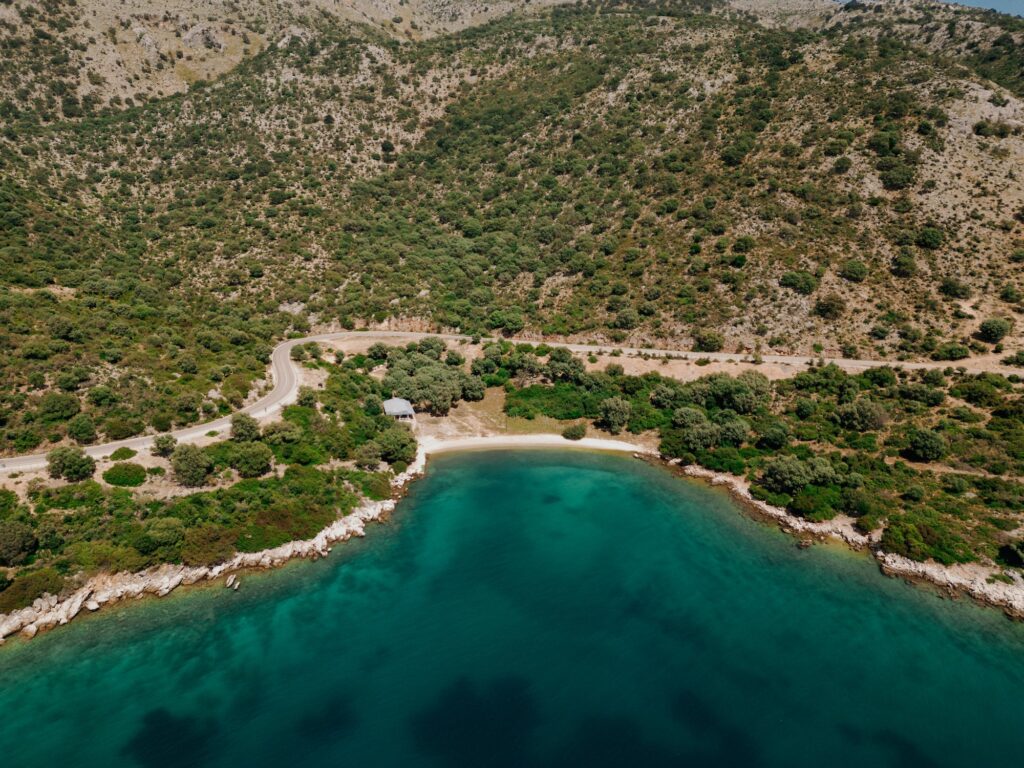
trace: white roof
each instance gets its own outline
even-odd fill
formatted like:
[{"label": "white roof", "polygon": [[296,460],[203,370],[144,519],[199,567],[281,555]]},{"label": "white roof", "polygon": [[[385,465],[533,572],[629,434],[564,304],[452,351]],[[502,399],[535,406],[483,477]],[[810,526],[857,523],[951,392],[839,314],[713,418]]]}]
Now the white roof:
[{"label": "white roof", "polygon": [[412,405],[408,400],[400,398],[390,398],[383,403],[383,408],[386,415],[391,416],[414,416],[414,411]]}]

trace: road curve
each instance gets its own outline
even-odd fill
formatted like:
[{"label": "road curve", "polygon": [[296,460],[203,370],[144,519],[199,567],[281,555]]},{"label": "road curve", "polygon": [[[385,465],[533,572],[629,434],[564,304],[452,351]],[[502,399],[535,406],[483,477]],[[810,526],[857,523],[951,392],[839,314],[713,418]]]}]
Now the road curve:
[{"label": "road curve", "polygon": [[[240,411],[262,421],[269,420],[296,399],[299,387],[298,367],[291,358],[291,351],[294,346],[312,342],[327,342],[354,338],[373,339],[377,338],[413,341],[432,336],[448,341],[469,341],[470,337],[464,335],[375,330],[334,332],[287,340],[274,347],[271,357],[270,375],[274,385],[271,391]],[[525,339],[509,339],[514,343],[545,344],[550,347],[562,347],[574,352],[605,354],[617,350],[626,355],[670,356],[680,359],[704,359],[723,362],[752,361],[751,354],[690,352],[670,349],[625,347],[610,345],[593,345]],[[825,362],[835,363],[847,371],[856,371],[884,365],[897,365],[907,369],[941,369],[953,364],[946,362],[900,362],[826,357]],[[83,448],[93,458],[105,458],[119,448],[124,447],[137,451],[150,449],[155,435],[145,435]],[[170,432],[181,443],[196,442],[212,431],[223,433],[229,429],[231,416],[227,416],[208,422]],[[0,458],[0,477],[18,472],[34,471],[46,467],[46,453]],[[823,358],[810,356],[762,355],[761,360],[767,363],[803,366]],[[984,365],[980,370],[1009,373],[1014,371],[997,365]]]}]

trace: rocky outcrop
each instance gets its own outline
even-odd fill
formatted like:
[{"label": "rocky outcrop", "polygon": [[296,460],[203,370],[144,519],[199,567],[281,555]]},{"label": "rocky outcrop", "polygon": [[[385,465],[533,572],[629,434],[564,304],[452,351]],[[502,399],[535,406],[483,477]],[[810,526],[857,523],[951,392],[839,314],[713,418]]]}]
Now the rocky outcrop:
[{"label": "rocky outcrop", "polygon": [[294,40],[304,43],[309,41],[312,36],[311,32],[307,29],[293,25],[288,27],[276,44],[278,48],[285,48]]},{"label": "rocky outcrop", "polygon": [[[888,575],[932,584],[951,596],[967,595],[982,603],[1000,608],[1010,616],[1024,619],[1024,577],[1015,572],[1007,572],[993,566],[976,563],[945,565],[934,561],[920,562],[875,548],[872,552],[882,571]],[[753,498],[746,483],[740,478],[714,472],[698,466],[680,467],[684,475],[705,479],[715,485],[726,485],[734,495],[760,514],[777,521],[786,530],[799,534],[837,538],[858,549],[868,548],[877,545],[877,540],[856,530],[851,519],[840,516],[825,522],[812,522],[793,515],[783,509]]]},{"label": "rocky outcrop", "polygon": [[[392,511],[396,505],[393,500],[366,501],[349,514],[335,521],[310,540],[290,542],[274,548],[254,553],[238,553],[229,561],[212,566],[190,566],[166,564],[135,573],[98,574],[73,593],[61,598],[48,594],[35,600],[32,605],[6,615],[0,614],[0,644],[8,637],[19,632],[26,637],[33,637],[40,631],[66,624],[84,609],[93,612],[110,603],[152,595],[162,597],[182,585],[188,585],[253,568],[267,569],[279,566],[294,558],[312,558],[325,557],[330,553],[332,544],[357,536],[364,537],[366,523],[380,519]],[[416,458],[406,471],[393,478],[392,487],[396,494],[424,471],[427,454],[421,443]],[[228,586],[237,590],[239,582],[236,576],[229,576]]]},{"label": "rocky outcrop", "polygon": [[225,46],[215,30],[212,26],[204,24],[199,24],[189,29],[182,37],[184,44],[192,48],[202,48],[222,52]]},{"label": "rocky outcrop", "polygon": [[151,65],[156,65],[160,59],[161,52],[158,45],[152,36],[146,28],[142,26],[136,26],[131,30],[136,37],[136,41],[141,49],[144,56]]},{"label": "rocky outcrop", "polygon": [[874,554],[885,574],[913,580],[929,582],[951,595],[967,595],[981,602],[1002,608],[1006,613],[1017,618],[1024,618],[1024,579],[1018,573],[1001,571],[978,563],[956,564],[948,566],[932,561],[920,562],[895,554],[879,551]]},{"label": "rocky outcrop", "polygon": [[763,515],[779,522],[783,528],[791,532],[823,537],[837,538],[858,549],[868,547],[872,539],[856,529],[851,518],[840,516],[824,522],[813,522],[791,514],[786,510],[753,497],[747,484],[740,478],[730,475],[715,472],[696,465],[689,465],[681,468],[684,475],[708,480],[711,484],[728,486],[731,492],[745,504]]},{"label": "rocky outcrop", "polygon": [[[337,520],[312,539],[288,543],[275,548],[253,553],[238,553],[231,560],[217,565],[192,567],[181,565],[167,564],[136,573],[100,574],[91,578],[86,584],[68,596],[62,598],[52,595],[45,595],[26,608],[0,616],[0,640],[19,632],[26,637],[33,637],[40,631],[68,623],[84,609],[94,611],[105,605],[123,600],[140,598],[148,595],[165,596],[181,585],[189,585],[245,569],[276,567],[294,558],[313,558],[329,555],[332,544],[352,537],[365,535],[365,525],[384,516],[394,509],[394,501],[365,502],[351,513]],[[409,472],[399,478],[403,485],[411,476]]]}]

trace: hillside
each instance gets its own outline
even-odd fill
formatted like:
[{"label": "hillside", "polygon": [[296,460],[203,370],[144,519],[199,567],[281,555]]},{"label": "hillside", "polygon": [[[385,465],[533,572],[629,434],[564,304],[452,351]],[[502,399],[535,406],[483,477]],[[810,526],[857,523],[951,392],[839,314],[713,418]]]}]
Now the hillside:
[{"label": "hillside", "polygon": [[394,326],[692,348],[828,354],[894,360],[1003,356],[1021,347],[1024,244],[1024,89],[1017,72],[1020,30],[1009,17],[914,2],[762,15],[756,3],[680,2],[536,7],[418,3],[341,9],[314,4],[227,4],[162,13],[134,3],[132,12],[91,2],[3,8],[2,45],[23,67],[5,69],[0,168],[1,451],[25,451],[64,436],[69,419],[86,412],[95,440],[159,430],[232,409],[251,396],[274,340],[315,327]]}]

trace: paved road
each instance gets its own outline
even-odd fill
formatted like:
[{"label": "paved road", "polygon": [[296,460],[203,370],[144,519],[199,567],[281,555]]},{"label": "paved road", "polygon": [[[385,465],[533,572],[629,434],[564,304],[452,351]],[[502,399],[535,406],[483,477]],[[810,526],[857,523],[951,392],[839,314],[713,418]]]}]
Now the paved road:
[{"label": "paved road", "polygon": [[[273,350],[271,360],[271,375],[274,385],[273,390],[241,410],[261,421],[269,420],[285,406],[295,401],[299,387],[298,368],[290,357],[293,346],[310,342],[335,341],[355,338],[412,341],[431,336],[439,337],[447,341],[469,341],[469,336],[396,331],[353,331],[321,334],[282,342]],[[575,352],[606,354],[618,349],[625,355],[670,356],[681,359],[709,359],[715,361],[751,361],[751,355],[728,353],[700,353],[658,348],[635,348],[543,341],[549,346],[563,347]],[[895,363],[887,361],[835,358],[828,358],[825,362],[832,362],[851,372],[887,364],[897,364],[908,369],[945,368],[952,363],[938,362]],[[126,447],[138,452],[151,448],[154,435],[147,435],[85,448],[85,452],[95,458],[105,458],[119,448]],[[40,469],[46,467],[46,453],[0,458],[0,476]],[[180,442],[196,442],[212,431],[225,432],[230,428],[230,417],[225,417],[170,433]],[[804,366],[821,358],[805,356],[762,355],[763,362],[799,366]],[[973,369],[1009,373],[1013,370],[999,366],[997,359],[976,358],[964,363]],[[512,339],[516,343],[541,344],[540,340]]]}]

